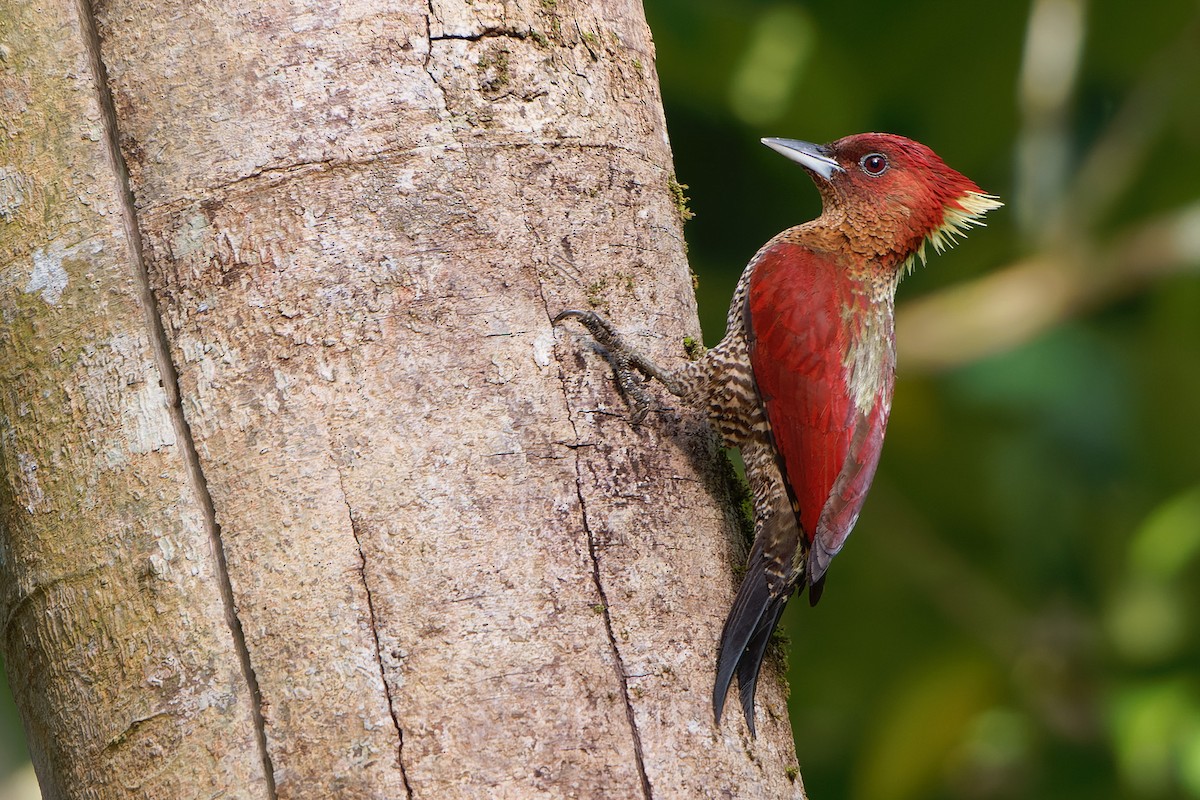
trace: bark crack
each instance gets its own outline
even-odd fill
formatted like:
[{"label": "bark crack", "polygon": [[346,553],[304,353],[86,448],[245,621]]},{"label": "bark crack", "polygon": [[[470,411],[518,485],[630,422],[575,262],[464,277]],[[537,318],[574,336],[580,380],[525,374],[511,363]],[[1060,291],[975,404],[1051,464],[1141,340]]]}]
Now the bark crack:
[{"label": "bark crack", "polygon": [[[433,5],[433,0],[428,0],[427,5],[428,10],[426,16],[426,27],[427,49],[423,65],[426,73],[428,74],[434,86],[441,92],[441,88],[436,77],[433,73],[432,67],[433,53],[433,43],[435,40],[433,33],[433,25],[436,15]],[[443,93],[442,110],[445,110],[445,99]]]},{"label": "bark crack", "polygon": [[590,527],[583,489],[581,460],[576,452],[576,488],[581,510],[581,520],[586,534],[589,555],[592,563],[592,577],[601,602],[601,615],[616,668],[616,672],[621,688],[626,714],[631,732],[636,764],[644,799],[651,800],[653,796],[645,766],[643,748],[629,689],[628,678],[613,627],[609,603],[602,579],[595,537]]},{"label": "bark crack", "polygon": [[[596,538],[590,525],[583,485],[583,467],[580,455],[579,431],[571,411],[571,401],[565,377],[560,371],[560,383],[568,420],[575,437],[576,445],[570,448],[575,462],[576,492],[580,507],[581,522],[586,536],[588,552],[592,568],[592,579],[601,603],[600,613],[604,626],[611,654],[614,660],[633,744],[635,760],[644,800],[653,800],[653,793],[646,769],[643,747],[629,688],[628,677],[613,626],[608,598],[602,579]],[[539,280],[538,289],[542,302],[552,326],[555,314],[551,311],[544,290]]]},{"label": "bark crack", "polygon": [[352,532],[360,558],[359,574],[366,597],[370,626],[375,645],[376,658],[389,712],[397,738],[396,760],[404,786],[406,797],[410,800],[414,797],[403,760],[404,736],[386,674],[373,596],[366,574],[367,559],[362,543],[361,533],[346,491],[342,471],[336,466],[339,484]]},{"label": "bark crack", "polygon": [[533,38],[532,31],[497,27],[495,28],[486,28],[482,31],[477,33],[445,33],[437,36],[429,35],[430,42],[452,40],[473,42],[491,38],[509,38],[523,40]]},{"label": "bark crack", "polygon": [[201,467],[195,441],[182,407],[179,375],[172,358],[160,308],[150,283],[127,166],[120,148],[116,113],[101,52],[101,44],[94,11],[89,0],[77,0],[77,9],[93,82],[96,88],[104,132],[106,154],[119,192],[122,218],[130,251],[129,255],[146,319],[148,336],[167,400],[167,405],[190,484],[202,510],[203,524],[213,553],[216,578],[231,638],[250,697],[252,723],[261,760],[267,797],[276,800],[277,792],[274,770],[268,747],[261,692],[239,616],[213,500]]}]

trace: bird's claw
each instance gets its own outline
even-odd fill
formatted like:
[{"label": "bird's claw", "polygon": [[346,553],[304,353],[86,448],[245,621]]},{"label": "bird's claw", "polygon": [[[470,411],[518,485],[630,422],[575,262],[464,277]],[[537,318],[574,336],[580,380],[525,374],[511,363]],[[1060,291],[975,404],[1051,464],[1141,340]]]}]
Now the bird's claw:
[{"label": "bird's claw", "polygon": [[619,349],[627,349],[616,330],[604,319],[594,312],[576,309],[569,309],[561,312],[553,320],[553,324],[558,324],[568,319],[574,319],[580,322],[589,332],[598,343],[607,348],[615,346]]},{"label": "bird's claw", "polygon": [[[575,319],[584,326],[604,351],[613,368],[618,389],[633,409],[630,418],[632,425],[641,423],[652,408],[653,399],[645,387],[646,380],[657,376],[658,370],[643,357],[627,345],[610,323],[594,312],[569,308],[555,316],[552,323],[558,324],[567,319]],[[645,376],[639,378],[635,370]]]}]

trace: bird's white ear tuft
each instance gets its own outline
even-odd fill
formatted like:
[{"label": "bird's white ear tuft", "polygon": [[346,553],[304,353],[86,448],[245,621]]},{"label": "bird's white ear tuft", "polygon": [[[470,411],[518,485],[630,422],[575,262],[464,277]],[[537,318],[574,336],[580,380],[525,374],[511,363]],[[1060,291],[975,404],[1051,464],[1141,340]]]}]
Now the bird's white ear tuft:
[{"label": "bird's white ear tuft", "polygon": [[940,253],[954,245],[960,236],[965,236],[969,229],[986,225],[983,218],[987,212],[1001,207],[1005,205],[995,196],[973,191],[968,191],[946,206],[943,211],[943,220],[941,225],[928,235],[927,240],[933,245],[936,252]]},{"label": "bird's white ear tuft", "polygon": [[927,235],[916,252],[909,256],[905,262],[902,274],[912,273],[918,258],[923,266],[926,262],[926,245],[930,243],[938,254],[951,247],[973,227],[985,226],[984,215],[988,212],[1004,206],[998,197],[974,191],[967,191],[944,207],[942,223]]}]

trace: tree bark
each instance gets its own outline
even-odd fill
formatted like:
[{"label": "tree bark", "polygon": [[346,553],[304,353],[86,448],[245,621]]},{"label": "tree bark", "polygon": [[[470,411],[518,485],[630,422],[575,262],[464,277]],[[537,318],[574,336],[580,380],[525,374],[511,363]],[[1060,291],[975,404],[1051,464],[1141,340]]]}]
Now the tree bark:
[{"label": "tree bark", "polygon": [[640,4],[626,0],[245,3],[105,0],[92,7],[51,0],[36,7],[0,0],[4,119],[0,143],[3,285],[2,564],[5,653],[46,797],[447,798],[802,797],[778,664],[763,679],[758,740],[733,713],[717,729],[709,709],[715,647],[742,553],[710,430],[692,411],[668,408],[632,428],[603,359],[550,321],[560,309],[598,304],[649,353],[667,363],[684,358],[682,337],[699,336],[650,41]]}]

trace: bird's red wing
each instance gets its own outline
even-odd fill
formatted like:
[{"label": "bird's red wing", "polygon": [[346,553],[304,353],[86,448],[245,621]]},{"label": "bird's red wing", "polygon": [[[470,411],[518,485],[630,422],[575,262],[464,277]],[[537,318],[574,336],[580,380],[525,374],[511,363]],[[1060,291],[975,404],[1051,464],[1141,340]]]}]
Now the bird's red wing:
[{"label": "bird's red wing", "polygon": [[809,582],[818,580],[852,528],[873,477],[890,402],[890,364],[887,376],[887,397],[866,415],[855,406],[850,385],[850,352],[853,336],[851,304],[861,301],[853,295],[832,256],[786,242],[776,242],[759,255],[751,279],[747,300],[747,323],[753,372],[804,534],[812,548]]}]

